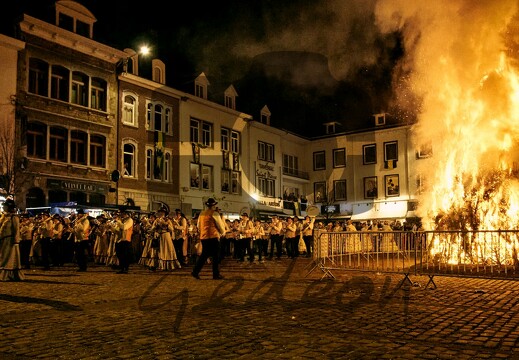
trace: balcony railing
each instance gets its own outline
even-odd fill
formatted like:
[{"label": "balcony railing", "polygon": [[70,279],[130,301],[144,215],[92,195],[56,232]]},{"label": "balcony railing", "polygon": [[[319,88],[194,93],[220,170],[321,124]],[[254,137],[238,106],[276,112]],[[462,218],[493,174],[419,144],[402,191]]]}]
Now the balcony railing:
[{"label": "balcony railing", "polygon": [[287,175],[300,178],[302,179],[309,180],[309,173],[304,171],[300,171],[300,170],[283,167],[283,175]]}]

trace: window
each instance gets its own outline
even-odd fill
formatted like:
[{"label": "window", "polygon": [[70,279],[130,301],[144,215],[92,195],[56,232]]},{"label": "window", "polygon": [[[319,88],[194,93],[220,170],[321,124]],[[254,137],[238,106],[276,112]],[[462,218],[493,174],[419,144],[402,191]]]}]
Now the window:
[{"label": "window", "polygon": [[346,180],[337,180],[335,181],[334,182],[334,196],[335,200],[347,200],[346,189]]},{"label": "window", "polygon": [[41,60],[32,58],[29,61],[29,76],[28,91],[31,93],[44,96],[48,96],[48,79],[49,65],[45,62]]},{"label": "window", "polygon": [[70,154],[70,162],[80,164],[87,165],[87,133],[77,130],[71,130]]},{"label": "window", "polygon": [[156,131],[163,131],[163,108],[162,106],[157,104],[157,105],[154,106],[154,114],[153,118],[154,120],[154,124],[153,129]]},{"label": "window", "polygon": [[74,72],[72,79],[72,96],[71,101],[75,104],[84,106],[88,106],[88,77],[84,74],[78,72]]},{"label": "window", "polygon": [[147,106],[147,112],[146,125],[146,129],[152,129],[152,121],[153,105],[152,103],[148,103]]},{"label": "window", "polygon": [[106,92],[107,86],[105,81],[97,78],[92,78],[91,95],[91,100],[90,107],[97,110],[106,111]]},{"label": "window", "polygon": [[199,143],[203,146],[208,147],[212,146],[212,124],[207,122],[194,119],[191,119],[190,124],[190,142],[195,143]]},{"label": "window", "polygon": [[190,166],[190,187],[199,189],[200,187],[200,165],[196,163],[191,163]]},{"label": "window", "polygon": [[364,198],[367,199],[376,199],[378,196],[378,189],[377,178],[378,177],[375,176],[371,177],[365,177],[364,180]]},{"label": "window", "polygon": [[238,194],[240,193],[240,172],[236,171],[222,170],[221,175],[221,192],[227,193]]},{"label": "window", "polygon": [[76,19],[76,33],[85,37],[90,37],[90,25],[86,23]]},{"label": "window", "polygon": [[385,193],[386,197],[400,196],[399,181],[399,177],[398,173],[393,175],[386,175],[385,178]]},{"label": "window", "polygon": [[213,190],[213,167],[208,165],[192,163],[190,165],[190,184],[191,188],[206,190]]},{"label": "window", "polygon": [[367,145],[363,145],[363,164],[365,165],[372,164],[376,164],[377,160],[376,153],[376,144],[369,144]]},{"label": "window", "polygon": [[319,151],[313,153],[313,160],[314,170],[324,170],[326,169],[325,156],[325,151]]},{"label": "window", "polygon": [[267,106],[266,105],[261,109],[260,116],[260,122],[267,125],[270,125],[270,121],[271,113]]},{"label": "window", "polygon": [[52,65],[51,84],[51,98],[52,98],[64,101],[68,101],[69,97],[69,70],[61,66]]},{"label": "window", "polygon": [[267,178],[263,177],[258,177],[258,189],[259,193],[263,196],[271,197],[275,197],[275,181],[272,179]]},{"label": "window", "polygon": [[49,160],[59,161],[63,162],[67,162],[67,155],[68,133],[67,129],[60,127],[50,127],[49,150]]},{"label": "window", "polygon": [[292,155],[284,154],[283,155],[283,172],[284,174],[293,175],[298,175],[299,171],[298,170],[298,157]]},{"label": "window", "polygon": [[146,152],[146,179],[152,180],[152,177],[154,165],[154,161],[153,150],[151,149],[147,149]]},{"label": "window", "polygon": [[419,159],[431,157],[433,152],[432,148],[432,144],[431,142],[427,142],[429,143],[422,144],[417,151],[416,155],[417,159]]},{"label": "window", "polygon": [[261,160],[269,162],[274,162],[274,157],[275,159],[274,152],[274,145],[260,141],[258,141],[258,159]]},{"label": "window", "polygon": [[29,122],[27,128],[27,156],[36,158],[45,159],[46,157],[46,150],[47,128],[44,124],[33,122]]},{"label": "window", "polygon": [[90,165],[98,167],[105,167],[105,157],[106,139],[104,136],[98,135],[90,135]]},{"label": "window", "polygon": [[123,176],[130,177],[134,177],[135,175],[135,147],[134,145],[129,143],[125,143],[124,145],[123,143],[123,162],[124,166],[123,171]]},{"label": "window", "polygon": [[205,87],[203,85],[199,84],[195,84],[195,96],[206,99],[205,98]]},{"label": "window", "polygon": [[346,153],[345,148],[341,148],[339,149],[334,149],[333,152],[333,167],[336,168],[345,167],[346,165]]},{"label": "window", "polygon": [[235,154],[238,154],[240,151],[240,133],[235,131],[231,131],[231,152]]},{"label": "window", "polygon": [[232,171],[231,174],[231,193],[236,194],[240,194],[240,192],[241,186],[240,188],[241,180],[241,173],[237,171]]},{"label": "window", "polygon": [[157,131],[162,132],[169,134],[171,131],[171,108],[159,103],[148,101],[146,106],[147,110],[146,125],[146,129],[153,131]]},{"label": "window", "polygon": [[212,190],[213,188],[213,170],[212,166],[204,165],[202,165],[202,189],[207,190]]},{"label": "window", "polygon": [[202,144],[206,146],[211,146],[212,140],[212,133],[211,135],[212,129],[212,125],[206,122],[202,122]]},{"label": "window", "polygon": [[137,126],[137,102],[135,97],[131,95],[124,95],[123,106],[123,110],[122,119],[123,123],[129,125],[133,126]]},{"label": "window", "polygon": [[226,151],[230,150],[229,149],[229,145],[230,141],[229,136],[229,129],[221,127],[221,150]]},{"label": "window", "polygon": [[166,152],[164,157],[163,176],[163,180],[166,182],[171,182],[171,153],[167,152]]},{"label": "window", "polygon": [[396,168],[398,159],[398,143],[395,141],[391,141],[393,142],[388,142],[384,143],[384,157],[385,165],[384,163],[386,169],[391,169]]},{"label": "window", "polygon": [[327,197],[326,182],[315,182],[314,185],[314,202],[317,203],[325,202],[327,201]]},{"label": "window", "polygon": [[74,32],[74,18],[68,15],[61,13],[59,15],[59,27],[60,27],[69,31]]},{"label": "window", "polygon": [[230,171],[228,171],[222,170],[221,175],[221,191],[226,193],[230,192]]},{"label": "window", "polygon": [[226,107],[231,109],[235,109],[235,98],[231,96],[225,95],[225,105]]},{"label": "window", "polygon": [[199,141],[199,121],[194,119],[191,119],[190,124],[190,142],[194,143],[198,143]]},{"label": "window", "polygon": [[171,122],[171,108],[166,107],[165,109],[164,128],[164,132],[168,134],[171,132],[171,127],[172,129]]}]

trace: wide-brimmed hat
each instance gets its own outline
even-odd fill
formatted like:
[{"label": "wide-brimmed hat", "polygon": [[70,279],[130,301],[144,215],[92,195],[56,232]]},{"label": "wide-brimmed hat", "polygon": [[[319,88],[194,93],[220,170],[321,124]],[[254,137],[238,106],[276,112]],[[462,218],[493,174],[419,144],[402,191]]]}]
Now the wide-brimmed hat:
[{"label": "wide-brimmed hat", "polygon": [[157,213],[160,212],[164,213],[166,216],[170,213],[169,212],[167,208],[163,206],[164,207],[159,208],[157,211]]},{"label": "wide-brimmed hat", "polygon": [[245,212],[240,215],[243,217],[248,217],[248,213]]},{"label": "wide-brimmed hat", "polygon": [[205,202],[206,206],[210,207],[218,204],[218,203],[214,198],[210,198]]}]

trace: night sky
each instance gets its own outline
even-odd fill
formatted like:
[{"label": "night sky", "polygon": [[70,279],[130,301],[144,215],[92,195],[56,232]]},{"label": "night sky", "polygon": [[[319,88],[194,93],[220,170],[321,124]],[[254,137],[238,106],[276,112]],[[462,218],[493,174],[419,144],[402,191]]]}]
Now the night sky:
[{"label": "night sky", "polygon": [[[343,125],[338,130],[354,130],[372,125],[374,112],[390,111],[395,114],[392,86],[397,64],[403,53],[402,42],[398,33],[379,33],[374,16],[376,0],[262,0],[246,1],[240,0],[201,2],[173,2],[165,8],[166,1],[149,0],[136,7],[133,2],[116,0],[79,0],[98,20],[94,27],[94,39],[121,50],[127,47],[136,49],[144,42],[152,47],[152,57],[160,59],[166,63],[167,86],[191,92],[193,79],[204,70],[210,82],[209,98],[223,104],[223,91],[232,83],[238,92],[237,109],[258,119],[261,107],[267,105],[272,113],[272,125],[309,136],[324,132],[323,122],[336,121]],[[2,33],[10,35],[12,19],[18,14],[24,12],[38,18],[53,17],[53,0],[16,0],[11,9],[1,13]],[[141,67],[146,65],[146,61],[141,60]],[[139,72],[145,77],[145,69]]]}]

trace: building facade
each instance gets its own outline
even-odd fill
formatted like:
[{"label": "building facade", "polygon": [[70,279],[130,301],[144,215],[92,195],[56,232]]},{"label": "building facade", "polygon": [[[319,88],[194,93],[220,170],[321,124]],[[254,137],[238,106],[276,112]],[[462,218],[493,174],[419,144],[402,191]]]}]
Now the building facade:
[{"label": "building facade", "polygon": [[[412,214],[422,181],[416,171],[418,163],[430,156],[430,151],[416,152],[417,145],[412,143],[411,125],[388,126],[380,114],[368,130],[349,133],[335,133],[333,123],[326,124],[326,136],[307,138],[270,126],[271,113],[267,104],[254,115],[243,113],[236,109],[237,90],[230,84],[219,103],[208,99],[209,79],[204,72],[194,79],[192,92],[186,92],[166,86],[166,65],[158,59],[151,60],[151,80],[139,76],[139,56],[135,51],[114,49],[93,40],[94,16],[83,6],[71,1],[57,1],[54,25],[26,15],[20,21],[21,41],[8,38],[11,65],[2,69],[16,85],[5,88],[3,98],[15,94],[16,116],[4,116],[3,122],[15,124],[17,162],[20,166],[13,191],[21,208],[45,206],[67,202],[94,206],[119,205],[135,206],[144,211],[154,211],[163,206],[181,209],[187,216],[195,216],[209,197],[216,198],[222,211],[230,217],[238,217],[243,211],[265,219],[272,214],[304,216],[308,205],[317,205],[323,218],[349,218],[357,220],[398,218],[402,219]],[[15,68],[13,61],[16,51],[18,56]]]}]

